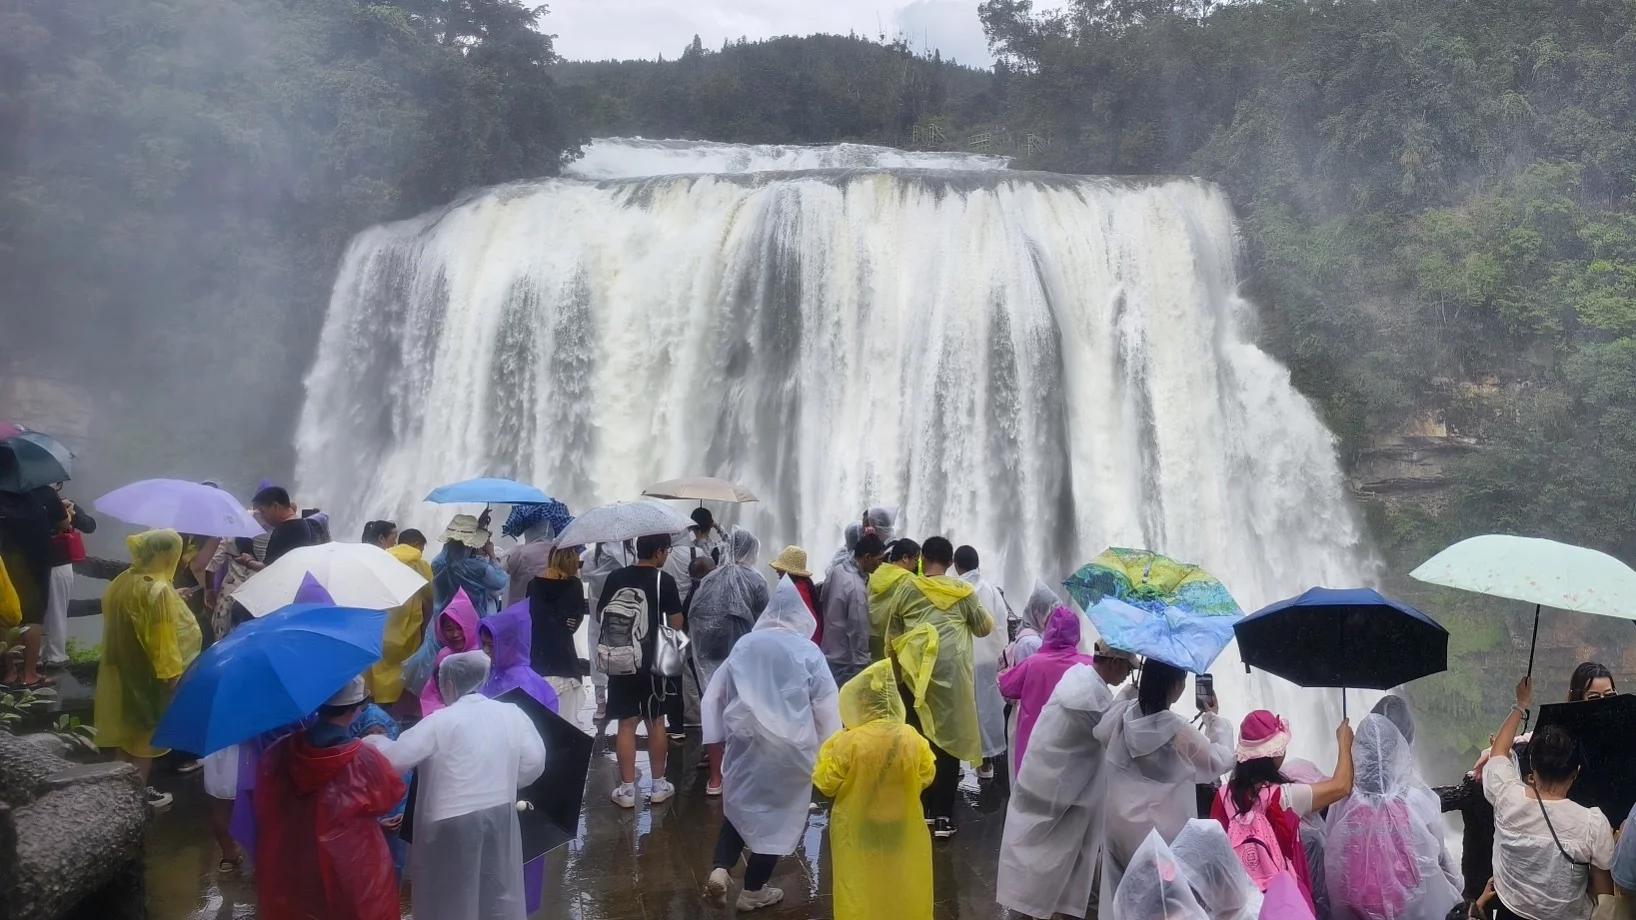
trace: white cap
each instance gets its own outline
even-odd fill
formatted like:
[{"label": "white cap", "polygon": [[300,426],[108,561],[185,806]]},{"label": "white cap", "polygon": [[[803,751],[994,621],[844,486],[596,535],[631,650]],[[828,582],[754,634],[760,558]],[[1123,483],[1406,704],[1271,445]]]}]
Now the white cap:
[{"label": "white cap", "polygon": [[354,678],[329,698],[324,705],[334,707],[344,707],[353,706],[363,702],[368,696],[367,686],[361,675]]}]

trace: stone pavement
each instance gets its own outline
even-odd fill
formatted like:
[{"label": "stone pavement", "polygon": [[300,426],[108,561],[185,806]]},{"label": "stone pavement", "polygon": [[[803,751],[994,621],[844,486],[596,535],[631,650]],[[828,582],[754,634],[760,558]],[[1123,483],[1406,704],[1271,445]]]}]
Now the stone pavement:
[{"label": "stone pavement", "polygon": [[[674,799],[657,807],[618,808],[607,799],[617,776],[609,737],[600,739],[594,753],[578,838],[548,856],[545,901],[534,917],[549,920],[690,920],[730,915],[744,867],[739,865],[726,910],[711,907],[700,898],[721,818],[721,801],[704,795],[705,773],[696,769],[701,749],[695,729],[684,743],[673,743],[667,774],[679,789]],[[198,777],[156,775],[155,785],[176,795],[176,804],[155,819],[149,830],[147,879],[150,915],[158,920],[217,920],[255,916],[254,887],[247,874],[220,874],[208,817],[208,801]],[[982,789],[969,771],[962,785],[959,834],[951,841],[933,842],[935,920],[1005,920],[1006,912],[993,901],[995,865],[1004,819],[1005,793],[993,783]],[[782,859],[771,883],[785,891],[784,903],[755,913],[769,920],[821,920],[832,916],[827,802],[811,815],[804,841],[795,854]],[[411,916],[406,898],[403,916]],[[645,753],[640,767],[646,776]]]}]

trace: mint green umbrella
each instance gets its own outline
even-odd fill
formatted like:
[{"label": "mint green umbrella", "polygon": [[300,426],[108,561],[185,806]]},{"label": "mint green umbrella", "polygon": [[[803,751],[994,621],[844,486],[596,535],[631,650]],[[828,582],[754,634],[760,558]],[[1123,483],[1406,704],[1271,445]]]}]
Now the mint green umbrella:
[{"label": "mint green umbrella", "polygon": [[[1636,571],[1617,559],[1600,551],[1539,538],[1491,534],[1469,538],[1446,548],[1411,572],[1411,577],[1421,581],[1535,604],[1533,642],[1537,642],[1540,609],[1545,606],[1636,621]],[[1531,642],[1528,671],[1531,676],[1535,648]]]}]

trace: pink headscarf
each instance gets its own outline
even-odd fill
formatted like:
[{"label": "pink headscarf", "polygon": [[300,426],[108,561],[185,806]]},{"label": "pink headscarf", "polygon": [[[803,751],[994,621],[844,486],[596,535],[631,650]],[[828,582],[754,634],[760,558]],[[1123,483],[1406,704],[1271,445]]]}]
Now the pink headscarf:
[{"label": "pink headscarf", "polygon": [[1028,739],[1034,725],[1063,674],[1076,664],[1093,664],[1093,658],[1077,651],[1080,632],[1080,617],[1067,607],[1057,606],[1049,615],[1040,650],[999,676],[999,686],[1003,697],[1019,702],[1017,727],[1013,745],[1013,770],[1020,770]]},{"label": "pink headscarf", "polygon": [[460,651],[474,651],[479,649],[479,616],[464,590],[459,589],[454,597],[434,621],[431,628],[439,630],[438,636],[441,643],[441,632],[445,619],[458,627],[465,640],[464,649],[456,650],[444,646],[437,653],[431,675],[420,695],[421,711],[423,717],[443,708],[445,704],[438,689],[437,668],[445,658]]}]

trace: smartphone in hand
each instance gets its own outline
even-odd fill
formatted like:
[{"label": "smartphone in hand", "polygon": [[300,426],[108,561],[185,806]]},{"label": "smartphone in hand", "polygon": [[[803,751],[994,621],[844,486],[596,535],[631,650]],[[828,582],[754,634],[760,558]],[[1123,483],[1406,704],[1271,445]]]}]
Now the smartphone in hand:
[{"label": "smartphone in hand", "polygon": [[1195,701],[1197,709],[1201,711],[1213,710],[1218,702],[1213,687],[1213,675],[1208,673],[1195,675]]}]

